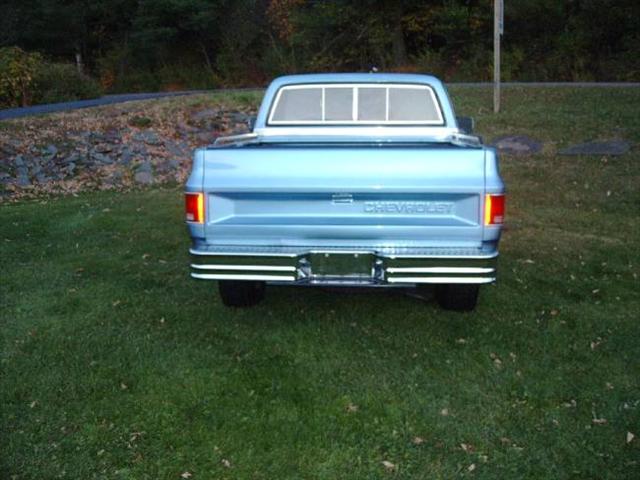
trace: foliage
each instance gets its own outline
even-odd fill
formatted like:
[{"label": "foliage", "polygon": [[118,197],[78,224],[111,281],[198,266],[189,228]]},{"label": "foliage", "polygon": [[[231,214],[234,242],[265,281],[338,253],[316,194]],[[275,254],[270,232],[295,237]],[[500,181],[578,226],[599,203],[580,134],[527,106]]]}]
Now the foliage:
[{"label": "foliage", "polygon": [[0,106],[9,107],[25,106],[29,104],[33,95],[32,89],[37,71],[42,66],[42,57],[37,53],[28,53],[18,47],[6,47],[0,49]]},{"label": "foliage", "polygon": [[79,73],[76,66],[70,64],[52,63],[43,63],[38,70],[34,79],[34,97],[33,99],[35,103],[52,103],[87,99],[100,97],[102,93],[101,87],[97,81],[86,75]]},{"label": "foliage", "polygon": [[[476,0],[107,0],[92,2],[81,0],[0,0],[0,45],[17,45],[30,51],[37,51],[56,61],[82,63],[110,91],[262,85],[272,77],[283,73],[313,71],[367,71],[373,66],[385,71],[427,71],[440,74],[447,80],[481,80],[491,78],[493,23],[492,2]],[[553,0],[529,0],[525,2],[506,2],[503,68],[505,79],[533,81],[556,80],[640,80],[640,3],[635,0],[587,0],[564,2]]]},{"label": "foliage", "polygon": [[7,107],[25,106],[34,103],[51,103],[99,97],[102,93],[99,84],[89,76],[79,73],[75,65],[45,62],[39,53],[28,53],[18,47],[7,47],[0,49],[0,105]]}]

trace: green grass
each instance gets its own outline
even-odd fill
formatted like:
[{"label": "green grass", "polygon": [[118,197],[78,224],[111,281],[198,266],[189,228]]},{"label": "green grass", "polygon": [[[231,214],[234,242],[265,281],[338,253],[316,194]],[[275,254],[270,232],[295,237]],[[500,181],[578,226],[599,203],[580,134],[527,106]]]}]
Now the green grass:
[{"label": "green grass", "polygon": [[[503,133],[526,133],[548,142],[542,155],[502,158],[502,173],[508,183],[508,227],[503,239],[498,285],[482,288],[480,305],[474,314],[445,313],[432,303],[391,292],[340,292],[310,289],[271,288],[264,303],[248,311],[224,309],[211,283],[188,280],[188,239],[182,221],[182,197],[179,189],[158,189],[128,193],[101,193],[0,206],[0,352],[0,479],[88,478],[178,479],[187,471],[196,479],[373,478],[628,479],[640,477],[640,330],[639,317],[640,159],[637,151],[615,158],[554,156],[555,149],[573,141],[620,136],[638,143],[640,90],[506,90],[503,115],[490,115],[491,91],[459,89],[452,91],[459,113],[476,116],[480,130],[488,139]],[[392,462],[396,468],[388,471],[381,462]],[[627,431],[637,436],[627,444]]]}]

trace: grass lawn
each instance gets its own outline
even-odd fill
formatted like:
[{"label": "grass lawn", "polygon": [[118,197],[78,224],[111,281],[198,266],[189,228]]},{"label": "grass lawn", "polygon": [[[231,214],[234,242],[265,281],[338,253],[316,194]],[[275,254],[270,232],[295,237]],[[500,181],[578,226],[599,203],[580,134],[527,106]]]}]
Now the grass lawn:
[{"label": "grass lawn", "polygon": [[91,193],[0,206],[0,479],[129,479],[442,478],[541,479],[640,478],[640,154],[636,148],[623,157],[558,157],[555,151],[573,141],[620,137],[640,143],[640,89],[509,89],[505,91],[503,114],[490,115],[491,90],[454,88],[452,95],[460,114],[476,116],[479,131],[490,139],[500,134],[525,133],[546,142],[541,155],[502,158],[502,172],[508,184],[508,228],[503,238],[498,285],[483,287],[477,312],[459,315],[397,292],[339,292],[314,289],[271,288],[264,303],[248,311],[223,308],[213,284],[188,279],[188,240],[183,223],[182,190],[172,187],[125,193]]}]

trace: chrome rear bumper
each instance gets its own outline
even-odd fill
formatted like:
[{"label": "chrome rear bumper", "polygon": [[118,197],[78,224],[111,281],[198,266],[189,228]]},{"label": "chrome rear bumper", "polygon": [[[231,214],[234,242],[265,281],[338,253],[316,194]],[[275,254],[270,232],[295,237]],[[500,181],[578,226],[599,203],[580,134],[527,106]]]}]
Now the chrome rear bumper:
[{"label": "chrome rear bumper", "polygon": [[498,251],[484,252],[478,249],[412,248],[348,249],[286,247],[237,248],[229,247],[208,247],[190,248],[192,258],[191,273],[192,278],[207,280],[247,280],[294,284],[400,286],[420,284],[482,284],[495,282]]}]

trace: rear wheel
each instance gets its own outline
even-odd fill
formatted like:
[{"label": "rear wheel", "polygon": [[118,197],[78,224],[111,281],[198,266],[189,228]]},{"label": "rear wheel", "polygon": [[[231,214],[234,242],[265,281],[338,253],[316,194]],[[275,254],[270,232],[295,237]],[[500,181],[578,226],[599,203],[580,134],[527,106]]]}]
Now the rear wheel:
[{"label": "rear wheel", "polygon": [[447,310],[462,311],[472,311],[476,307],[479,293],[479,286],[471,284],[443,284],[436,287],[436,298],[441,307]]},{"label": "rear wheel", "polygon": [[248,307],[258,304],[264,298],[265,290],[265,282],[257,281],[239,281],[225,280],[218,282],[220,296],[224,305],[230,307]]}]

